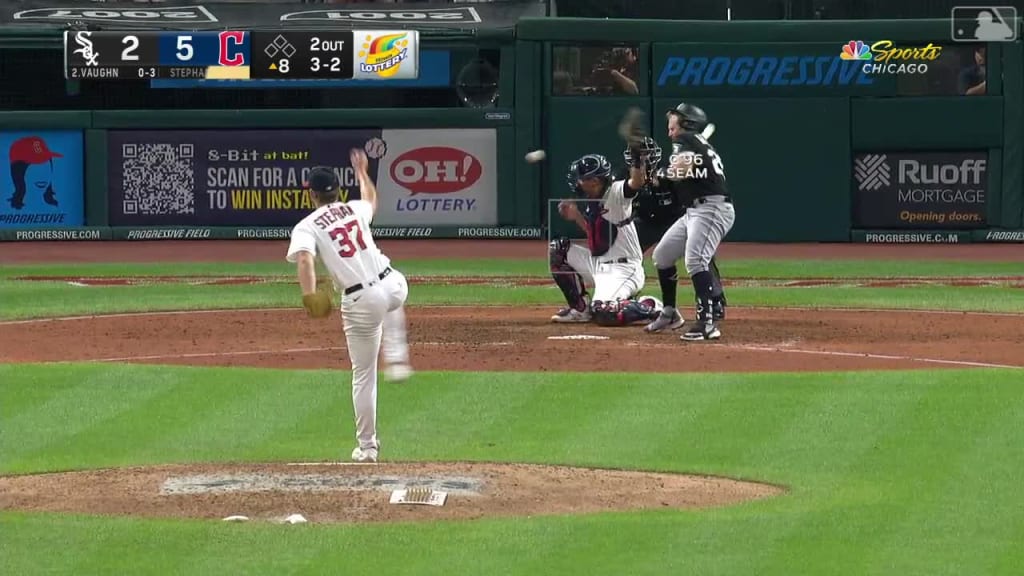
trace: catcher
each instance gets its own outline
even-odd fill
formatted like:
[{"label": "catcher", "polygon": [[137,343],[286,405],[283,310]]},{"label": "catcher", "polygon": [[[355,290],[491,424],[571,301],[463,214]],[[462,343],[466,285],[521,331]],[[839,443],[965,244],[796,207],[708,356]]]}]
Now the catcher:
[{"label": "catcher", "polygon": [[[652,297],[636,298],[645,281],[641,252],[635,225],[632,220],[632,200],[642,183],[644,155],[638,153],[628,179],[612,181],[612,166],[604,156],[589,153],[570,164],[567,180],[574,197],[584,197],[582,210],[576,201],[564,201],[559,204],[560,216],[576,223],[587,235],[587,248],[574,244],[564,237],[551,242],[549,249],[550,270],[568,305],[552,317],[552,321],[563,323],[595,322],[601,325],[614,326],[655,320],[660,310],[660,303]],[[588,284],[593,286],[593,299],[589,304],[586,299]]]},{"label": "catcher", "polygon": [[352,394],[358,445],[351,454],[352,460],[359,462],[377,462],[379,450],[376,422],[378,357],[383,337],[385,358],[393,378],[407,378],[412,371],[408,364],[409,352],[406,337],[404,306],[408,293],[406,278],[390,265],[390,260],[377,248],[369,227],[377,207],[377,191],[367,172],[368,158],[362,150],[352,150],[350,160],[359,182],[361,200],[339,202],[340,181],[332,168],[316,167],[309,174],[309,191],[316,209],[293,228],[286,260],[297,264],[297,273],[303,296],[303,304],[310,317],[327,318],[333,307],[333,294],[325,281],[318,289],[314,259],[319,256],[334,282],[343,293],[341,307],[346,342],[352,365]]}]

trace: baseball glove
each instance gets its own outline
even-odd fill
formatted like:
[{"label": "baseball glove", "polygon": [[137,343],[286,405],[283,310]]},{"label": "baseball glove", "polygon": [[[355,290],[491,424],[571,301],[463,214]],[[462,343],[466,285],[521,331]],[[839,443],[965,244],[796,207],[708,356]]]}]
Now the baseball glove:
[{"label": "baseball glove", "polygon": [[642,143],[645,136],[647,136],[644,126],[644,114],[643,110],[637,107],[631,107],[626,113],[620,122],[618,129],[619,134],[625,141],[628,147],[633,148],[638,148]]},{"label": "baseball glove", "polygon": [[317,291],[303,296],[303,305],[306,310],[309,317],[314,318],[324,318],[330,315],[333,308],[334,296],[333,286],[329,280],[321,279],[318,283]]}]

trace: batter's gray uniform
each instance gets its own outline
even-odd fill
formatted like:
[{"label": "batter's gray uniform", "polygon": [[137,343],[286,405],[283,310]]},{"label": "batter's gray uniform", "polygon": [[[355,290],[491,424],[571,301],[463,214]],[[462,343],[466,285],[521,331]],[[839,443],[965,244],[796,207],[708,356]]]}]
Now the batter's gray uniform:
[{"label": "batter's gray uniform", "polygon": [[686,171],[670,168],[667,174],[682,204],[690,207],[666,232],[653,251],[653,258],[662,287],[665,307],[662,318],[649,325],[648,331],[659,331],[656,323],[669,324],[676,305],[675,289],[678,282],[676,262],[682,259],[694,285],[697,308],[696,323],[683,334],[682,339],[689,340],[717,339],[721,334],[712,316],[713,300],[713,278],[709,270],[709,265],[720,244],[735,223],[735,212],[726,184],[724,164],[714,147],[700,133],[685,133],[674,142],[670,167],[679,165],[673,160],[681,156],[693,158]]}]

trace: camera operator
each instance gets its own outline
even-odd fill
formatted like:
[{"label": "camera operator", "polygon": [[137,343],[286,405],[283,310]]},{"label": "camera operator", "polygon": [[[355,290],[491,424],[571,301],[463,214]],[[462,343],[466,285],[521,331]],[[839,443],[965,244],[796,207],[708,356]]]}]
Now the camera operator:
[{"label": "camera operator", "polygon": [[986,46],[982,45],[974,48],[974,60],[975,64],[961,70],[958,79],[958,90],[961,95],[985,95],[987,90],[986,69]]},{"label": "camera operator", "polygon": [[601,54],[591,71],[587,84],[591,87],[594,92],[604,95],[637,95],[639,91],[635,79],[637,75],[637,52],[636,48],[620,47],[615,47]]}]

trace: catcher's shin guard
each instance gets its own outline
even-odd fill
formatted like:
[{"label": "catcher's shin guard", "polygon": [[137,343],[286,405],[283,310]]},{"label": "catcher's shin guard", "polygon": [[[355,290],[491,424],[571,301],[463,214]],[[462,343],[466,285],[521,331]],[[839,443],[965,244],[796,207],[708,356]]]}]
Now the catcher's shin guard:
[{"label": "catcher's shin guard", "polygon": [[598,301],[592,302],[592,313],[593,321],[599,325],[606,326],[620,326],[642,321],[647,323],[657,317],[658,311],[653,307],[636,300]]},{"label": "catcher's shin guard", "polygon": [[587,308],[585,287],[582,277],[567,263],[566,258],[570,245],[569,238],[561,238],[551,242],[549,248],[550,268],[554,281],[562,292],[568,305],[575,310],[583,311]]}]

